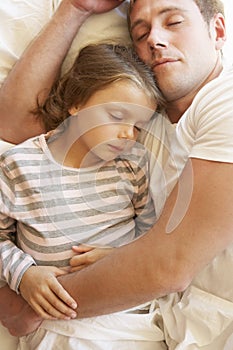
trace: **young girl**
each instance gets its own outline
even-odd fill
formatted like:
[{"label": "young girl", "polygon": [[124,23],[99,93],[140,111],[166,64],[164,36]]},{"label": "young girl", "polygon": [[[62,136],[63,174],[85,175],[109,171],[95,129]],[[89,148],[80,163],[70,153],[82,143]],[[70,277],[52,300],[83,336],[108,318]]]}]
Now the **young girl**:
[{"label": "young girl", "polygon": [[44,105],[39,107],[36,113],[40,115],[49,132],[29,140],[4,153],[1,158],[1,177],[0,181],[2,206],[0,214],[0,265],[1,277],[13,290],[22,295],[36,312],[45,320],[36,332],[20,339],[19,349],[95,349],[155,349],[162,344],[162,335],[153,322],[155,312],[150,311],[150,304],[115,314],[82,320],[75,319],[77,305],[57,281],[56,277],[82,268],[94,262],[110,252],[113,248],[127,243],[149,229],[155,221],[155,213],[148,191],[148,166],[146,150],[136,141],[140,131],[153,115],[155,110],[163,101],[149,69],[142,63],[131,49],[116,45],[99,44],[88,46],[81,51],[69,72],[54,85]]}]

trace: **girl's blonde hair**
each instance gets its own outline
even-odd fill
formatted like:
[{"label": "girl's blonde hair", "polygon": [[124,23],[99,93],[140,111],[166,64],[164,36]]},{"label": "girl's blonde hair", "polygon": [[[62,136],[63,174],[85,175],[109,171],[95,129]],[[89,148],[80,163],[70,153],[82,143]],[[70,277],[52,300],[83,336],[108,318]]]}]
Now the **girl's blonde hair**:
[{"label": "girl's blonde hair", "polygon": [[158,106],[162,106],[164,102],[161,94],[155,83],[153,74],[149,68],[138,57],[133,48],[120,45],[103,43],[101,44],[92,44],[87,46],[81,50],[70,70],[62,77],[55,82],[46,101],[36,109],[35,113],[40,116],[47,130],[55,129],[60,124],[69,116],[69,108],[76,106],[81,106],[86,103],[91,96],[96,92],[119,80],[128,80],[144,91],[150,98],[158,102]]}]

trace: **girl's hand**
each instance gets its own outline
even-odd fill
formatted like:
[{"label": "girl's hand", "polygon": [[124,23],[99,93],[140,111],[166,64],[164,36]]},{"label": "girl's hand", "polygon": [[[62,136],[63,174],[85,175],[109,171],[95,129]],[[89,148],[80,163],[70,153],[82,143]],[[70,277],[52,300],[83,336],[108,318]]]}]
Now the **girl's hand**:
[{"label": "girl's hand", "polygon": [[94,263],[98,260],[102,258],[112,252],[114,248],[110,247],[95,247],[82,244],[81,245],[75,246],[72,247],[73,251],[78,255],[76,255],[70,259],[70,263],[71,269],[70,267],[70,272],[73,272],[78,271]]},{"label": "girl's hand", "polygon": [[63,270],[56,267],[46,266],[30,266],[27,270],[23,275],[19,288],[20,292],[22,296],[34,310],[36,313],[44,319],[69,319],[77,317],[75,310],[77,308],[77,304],[74,299],[70,297],[70,296],[58,281],[56,277],[66,274],[67,272]]}]

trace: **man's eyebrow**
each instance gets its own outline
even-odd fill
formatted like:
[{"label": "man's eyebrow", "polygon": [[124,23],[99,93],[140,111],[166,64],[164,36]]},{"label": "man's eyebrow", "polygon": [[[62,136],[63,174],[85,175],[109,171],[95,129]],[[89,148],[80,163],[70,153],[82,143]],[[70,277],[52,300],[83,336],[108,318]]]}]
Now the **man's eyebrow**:
[{"label": "man's eyebrow", "polygon": [[[171,12],[176,11],[180,11],[185,12],[187,11],[182,8],[174,6],[170,7],[169,7],[161,10],[158,14],[158,16],[161,15]],[[136,26],[137,26],[143,23],[146,23],[146,21],[142,19],[138,18],[140,19],[138,19],[134,22],[130,28],[131,33],[132,32]]]},{"label": "man's eyebrow", "polygon": [[134,28],[143,23],[144,23],[146,22],[142,19],[139,19],[135,21],[130,28],[131,32],[135,29]]}]

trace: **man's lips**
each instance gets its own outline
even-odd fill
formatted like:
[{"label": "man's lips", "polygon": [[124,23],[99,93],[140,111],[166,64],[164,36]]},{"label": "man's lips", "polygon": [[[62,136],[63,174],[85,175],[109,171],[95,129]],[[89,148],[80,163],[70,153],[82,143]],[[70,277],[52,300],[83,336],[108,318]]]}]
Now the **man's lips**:
[{"label": "man's lips", "polygon": [[163,66],[170,63],[174,63],[178,61],[177,59],[171,58],[163,58],[155,60],[152,64],[152,69],[156,67]]}]

